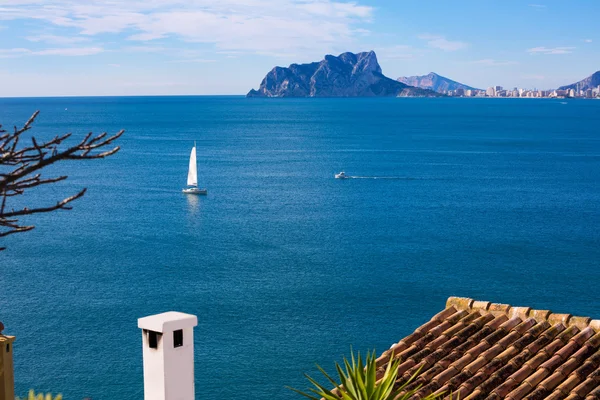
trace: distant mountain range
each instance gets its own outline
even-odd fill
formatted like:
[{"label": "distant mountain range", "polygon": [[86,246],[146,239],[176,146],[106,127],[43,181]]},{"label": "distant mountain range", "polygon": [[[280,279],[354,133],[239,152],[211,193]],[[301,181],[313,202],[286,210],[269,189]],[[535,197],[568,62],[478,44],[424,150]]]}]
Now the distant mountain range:
[{"label": "distant mountain range", "polygon": [[559,87],[559,90],[567,90],[574,89],[585,90],[597,88],[600,84],[600,71],[598,71],[586,78],[578,82],[568,85]]},{"label": "distant mountain range", "polygon": [[[454,91],[458,89],[480,91],[481,90],[442,76],[432,72],[426,75],[418,76],[401,77],[396,80],[384,76],[374,51],[357,53],[346,52],[338,56],[326,55],[322,61],[305,64],[292,64],[288,67],[274,67],[265,77],[257,90],[251,89],[246,97],[438,97],[449,91]],[[600,70],[590,76],[578,82],[560,87],[560,90],[580,89],[585,90],[597,88],[600,84]]]},{"label": "distant mountain range", "polygon": [[375,53],[371,51],[354,54],[347,52],[338,56],[328,55],[321,61],[307,64],[292,64],[288,67],[276,67],[271,70],[262,81],[258,90],[252,89],[246,97],[438,97],[440,94],[430,90],[413,87],[389,78],[383,75]]},{"label": "distant mountain range", "polygon": [[429,74],[421,76],[400,77],[397,80],[402,83],[419,88],[431,90],[440,93],[444,93],[448,91],[453,91],[458,89],[469,90],[480,90],[439,75],[431,71]]}]

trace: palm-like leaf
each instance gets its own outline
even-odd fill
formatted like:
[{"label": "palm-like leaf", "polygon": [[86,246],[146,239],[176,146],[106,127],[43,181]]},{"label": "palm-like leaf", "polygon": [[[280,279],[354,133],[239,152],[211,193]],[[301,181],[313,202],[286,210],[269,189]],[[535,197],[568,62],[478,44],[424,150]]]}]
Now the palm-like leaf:
[{"label": "palm-like leaf", "polygon": [[[62,400],[62,395],[60,394],[54,397],[50,394],[49,393],[45,395],[42,393],[40,393],[36,395],[35,390],[31,389],[28,394],[27,398],[23,398],[23,400]],[[16,397],[15,400],[22,400],[18,397]]]},{"label": "palm-like leaf", "polygon": [[[390,400],[394,398],[398,400],[406,400],[416,393],[419,387],[406,392],[405,387],[419,374],[419,370],[406,382],[394,389],[398,375],[398,367],[401,359],[396,359],[392,356],[388,363],[383,376],[377,380],[377,373],[376,352],[367,352],[364,362],[360,352],[355,356],[352,351],[350,359],[344,357],[342,363],[334,363],[339,379],[339,383],[317,364],[318,369],[328,381],[333,385],[334,389],[328,389],[307,374],[305,376],[314,387],[309,389],[311,394],[292,388],[290,389],[312,400]],[[431,395],[423,398],[423,400],[431,400],[439,397]],[[399,397],[395,398],[400,392],[405,392]]]}]

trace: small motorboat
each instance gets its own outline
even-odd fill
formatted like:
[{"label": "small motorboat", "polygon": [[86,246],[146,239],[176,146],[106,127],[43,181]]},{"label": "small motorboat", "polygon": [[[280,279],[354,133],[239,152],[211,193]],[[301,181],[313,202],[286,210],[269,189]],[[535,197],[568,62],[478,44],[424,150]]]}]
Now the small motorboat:
[{"label": "small motorboat", "polygon": [[344,173],[346,172],[342,171],[339,173],[334,175],[335,177],[335,179],[346,179],[349,177]]}]

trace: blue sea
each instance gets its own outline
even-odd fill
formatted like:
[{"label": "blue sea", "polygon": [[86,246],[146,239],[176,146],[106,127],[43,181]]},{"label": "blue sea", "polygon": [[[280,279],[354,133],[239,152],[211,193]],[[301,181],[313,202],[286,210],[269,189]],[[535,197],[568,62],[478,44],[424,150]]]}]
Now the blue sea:
[{"label": "blue sea", "polygon": [[[6,326],[5,333],[15,335],[14,357],[17,395],[31,388],[65,394],[65,399],[143,399],[141,331],[136,326],[139,317],[172,310],[195,314],[200,322],[195,330],[196,399],[279,399],[302,398],[284,387],[309,388],[303,373],[318,375],[315,362],[332,372],[333,363],[354,349],[383,351],[443,309],[448,296],[461,296],[600,318],[597,289],[600,278],[600,101],[531,99],[252,99],[240,97],[108,97],[74,98],[0,99],[0,120],[5,126],[22,125],[37,108],[41,111],[32,133],[40,139],[71,131],[76,139],[90,131],[115,133],[124,128],[120,153],[103,160],[65,162],[51,167],[46,176],[69,175],[68,181],[30,191],[13,205],[49,205],[86,187],[89,192],[71,210],[33,216],[23,221],[37,225],[35,230],[3,239],[8,249],[0,254],[0,319]],[[209,190],[206,198],[181,194],[186,182],[189,154],[195,140],[198,147],[199,184]],[[361,179],[335,180],[333,174],[342,171]]]}]

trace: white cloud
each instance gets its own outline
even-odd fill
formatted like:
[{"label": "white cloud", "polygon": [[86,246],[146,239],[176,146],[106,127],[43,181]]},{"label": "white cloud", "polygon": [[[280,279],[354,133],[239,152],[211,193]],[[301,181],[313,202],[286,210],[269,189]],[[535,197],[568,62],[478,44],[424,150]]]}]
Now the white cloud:
[{"label": "white cloud", "polygon": [[299,3],[298,8],[310,12],[311,14],[318,15],[330,18],[333,17],[348,17],[350,16],[362,18],[370,18],[372,11],[371,7],[365,6],[358,6],[354,3],[346,3],[326,1],[309,1],[300,5]]},{"label": "white cloud", "polygon": [[32,52],[33,55],[42,55],[65,56],[85,56],[98,54],[103,52],[105,50],[100,47],[84,47],[82,48],[58,48],[48,49],[37,51]]},{"label": "white cloud", "polygon": [[132,35],[127,38],[128,40],[137,41],[148,41],[165,38],[164,37],[166,36],[163,34],[151,33],[139,33],[141,34],[136,34]]},{"label": "white cloud", "polygon": [[128,46],[121,49],[122,50],[126,52],[147,53],[162,53],[167,51],[171,49],[161,46]]},{"label": "white cloud", "polygon": [[436,35],[425,34],[417,36],[419,39],[426,40],[429,47],[440,49],[444,51],[455,51],[463,49],[468,47],[468,43],[463,42],[459,41],[453,41],[447,40],[444,36]]},{"label": "white cloud", "polygon": [[104,49],[100,47],[83,47],[79,48],[53,48],[41,50],[32,50],[24,48],[0,49],[0,58],[12,58],[24,56],[85,56],[98,54],[104,52]]},{"label": "white cloud", "polygon": [[574,47],[556,47],[552,48],[540,47],[534,47],[536,48],[531,48],[527,50],[528,53],[533,54],[544,54],[548,55],[567,54],[572,53],[572,51],[576,48]]},{"label": "white cloud", "polygon": [[0,49],[0,58],[14,58],[22,56],[30,53],[32,52],[28,49],[22,48],[14,48],[10,49]]},{"label": "white cloud", "polygon": [[587,43],[592,43],[593,42],[592,39],[585,39],[584,42]]},{"label": "white cloud", "polygon": [[338,45],[350,45],[354,37],[365,34],[366,30],[357,25],[367,23],[372,19],[373,8],[350,1],[340,0],[187,0],[132,0],[128,1],[100,0],[87,0],[83,2],[76,0],[3,0],[0,9],[0,20],[41,20],[57,27],[71,29],[75,35],[126,34],[129,40],[143,42],[169,37],[191,42],[206,43],[223,50],[235,50],[263,54],[275,54],[314,51],[322,53]]},{"label": "white cloud", "polygon": [[482,59],[475,61],[471,62],[471,64],[486,66],[501,66],[516,65],[519,63],[515,61],[500,61],[492,59]]},{"label": "white cloud", "polygon": [[171,63],[210,63],[218,61],[214,59],[183,59],[181,60],[174,60],[168,61]]},{"label": "white cloud", "polygon": [[529,7],[540,9],[546,8],[546,5],[540,4],[529,4]]},{"label": "white cloud", "polygon": [[119,64],[116,64],[112,63],[107,65],[110,67],[118,68],[122,65]]},{"label": "white cloud", "polygon": [[27,40],[33,42],[42,42],[60,45],[66,45],[84,42],[91,40],[89,38],[78,36],[68,36],[46,35],[38,35],[36,36],[30,36],[26,37]]}]

